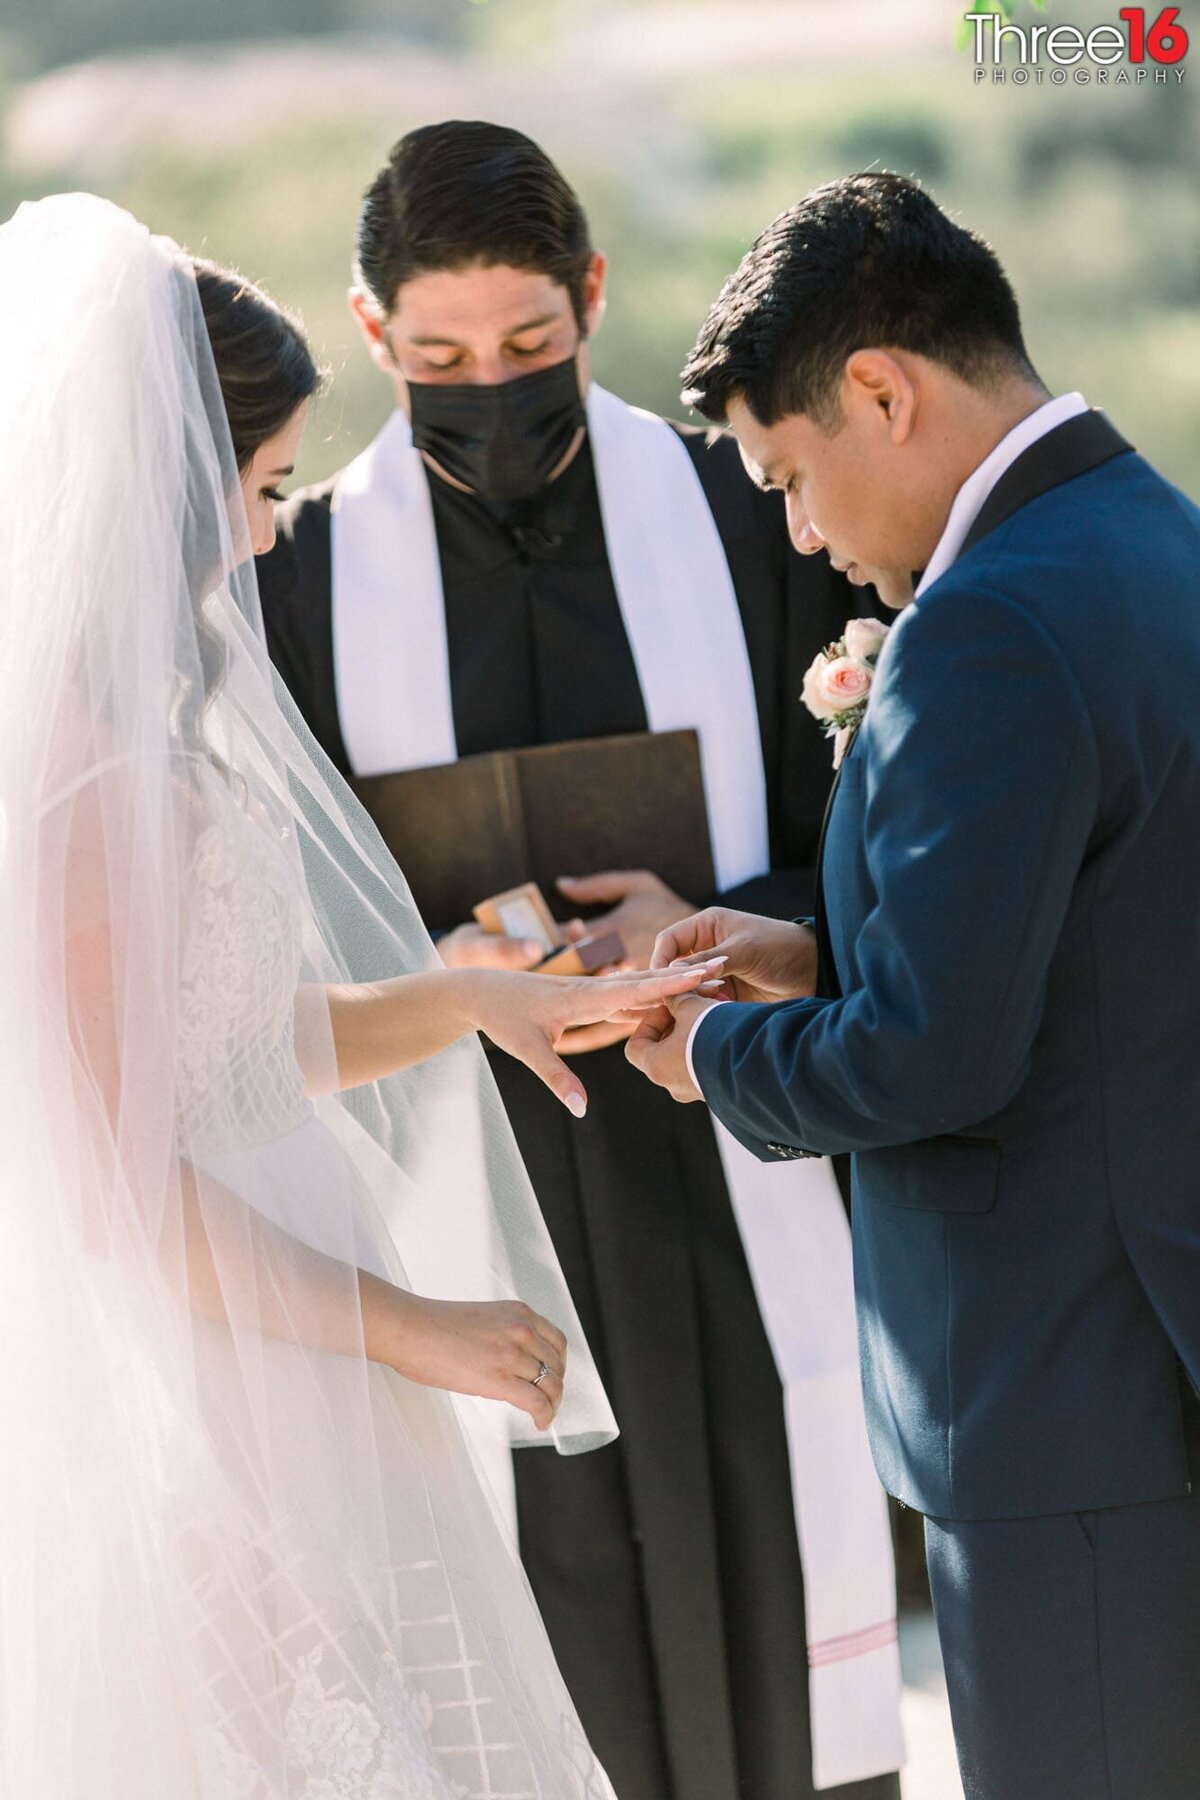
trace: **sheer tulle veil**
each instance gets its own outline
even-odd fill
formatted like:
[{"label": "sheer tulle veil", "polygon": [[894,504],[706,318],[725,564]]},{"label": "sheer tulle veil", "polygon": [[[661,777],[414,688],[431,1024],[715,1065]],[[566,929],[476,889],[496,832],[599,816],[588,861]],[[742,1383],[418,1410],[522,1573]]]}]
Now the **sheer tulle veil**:
[{"label": "sheer tulle veil", "polygon": [[[404,1075],[338,1095],[324,985],[423,969],[436,959],[407,891],[368,820],[318,750],[268,665],[232,450],[189,263],[107,202],[69,195],[20,208],[0,237],[0,1094],[0,1792],[34,1800],[369,1800],[608,1795],[583,1740],[520,1571],[473,1473],[450,1401],[364,1359],[356,1265],[441,1297],[521,1296],[567,1331],[572,1351],[557,1446],[568,1452],[606,1442],[615,1426],[480,1051],[473,1040]],[[194,1305],[199,1261],[221,1317]]]}]

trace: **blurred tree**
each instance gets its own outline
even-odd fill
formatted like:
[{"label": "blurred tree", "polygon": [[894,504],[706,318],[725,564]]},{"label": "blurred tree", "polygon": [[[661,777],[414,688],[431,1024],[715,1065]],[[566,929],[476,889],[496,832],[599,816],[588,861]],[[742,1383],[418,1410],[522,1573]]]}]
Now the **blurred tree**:
[{"label": "blurred tree", "polygon": [[452,46],[467,38],[476,9],[469,0],[405,0],[401,8],[387,0],[268,0],[184,0],[7,0],[4,28],[24,48],[33,66],[43,68],[100,54],[194,43],[241,42],[365,29],[396,31],[409,38]]},{"label": "blurred tree", "polygon": [[860,169],[874,165],[917,178],[927,185],[941,182],[949,175],[951,161],[949,147],[938,122],[926,112],[889,110],[868,112],[854,118],[834,139],[835,147],[848,168]]},{"label": "blurred tree", "polygon": [[258,39],[339,29],[344,25],[344,0],[291,0],[285,13],[274,0],[209,0],[200,8],[191,0],[9,0],[8,27],[24,41],[37,64],[43,67],[108,52],[192,42]]},{"label": "blurred tree", "polygon": [[1032,193],[1056,178],[1062,166],[1080,158],[1102,166],[1113,164],[1144,173],[1160,168],[1193,167],[1197,149],[1197,122],[1200,117],[1193,90],[1173,83],[1154,96],[1155,105],[1123,109],[1120,131],[1114,131],[1109,95],[1097,95],[1094,103],[1086,107],[1061,107],[1047,117],[1031,124],[1021,137],[1016,164],[1017,178],[1024,192]]},{"label": "blurred tree", "polygon": [[[999,15],[1005,20],[1016,23],[1021,7],[1018,0],[986,0],[963,0],[962,9],[957,16],[957,40],[961,49],[974,42],[974,27],[965,16],[968,11],[985,11]],[[1047,10],[1047,0],[1027,0],[1027,6],[1043,12]]]}]

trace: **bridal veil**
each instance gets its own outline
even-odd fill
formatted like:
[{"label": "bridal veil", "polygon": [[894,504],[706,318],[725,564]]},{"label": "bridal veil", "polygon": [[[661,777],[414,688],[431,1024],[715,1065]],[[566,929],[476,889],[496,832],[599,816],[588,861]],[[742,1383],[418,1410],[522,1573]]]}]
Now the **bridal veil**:
[{"label": "bridal veil", "polygon": [[268,667],[233,453],[188,260],[107,202],[69,195],[23,207],[0,231],[0,985],[0,1789],[22,1800],[577,1800],[610,1792],[583,1739],[519,1568],[475,1477],[449,1400],[365,1360],[356,1267],[443,1298],[521,1297],[563,1328],[572,1346],[557,1445],[567,1452],[604,1443],[615,1427],[477,1042],[465,1041],[424,1067],[339,1095],[324,987],[436,966],[428,936],[373,827],[324,759]]}]

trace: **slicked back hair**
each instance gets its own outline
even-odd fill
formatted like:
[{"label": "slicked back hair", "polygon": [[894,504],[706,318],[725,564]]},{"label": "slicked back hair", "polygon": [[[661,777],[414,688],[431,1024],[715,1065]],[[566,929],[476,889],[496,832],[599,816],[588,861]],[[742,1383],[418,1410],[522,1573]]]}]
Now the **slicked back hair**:
[{"label": "slicked back hair", "polygon": [[583,328],[585,279],[592,254],[588,222],[578,198],[555,165],[535,142],[516,130],[484,122],[449,121],[413,130],[398,142],[364,197],[356,238],[355,276],[383,313],[390,314],[403,283],[423,273],[466,268],[472,264],[503,265],[544,274],[568,290],[577,322]]},{"label": "slicked back hair", "polygon": [[917,183],[892,173],[859,173],[818,188],[771,223],[752,246],[713,304],[682,373],[684,401],[714,422],[725,423],[730,399],[739,395],[759,423],[769,427],[790,414],[805,414],[824,430],[835,430],[841,419],[839,394],[847,360],[861,348],[902,349],[938,362],[969,383],[983,386],[1015,371],[1036,380],[1025,348],[1016,296],[994,252],[978,235],[951,221]]}]

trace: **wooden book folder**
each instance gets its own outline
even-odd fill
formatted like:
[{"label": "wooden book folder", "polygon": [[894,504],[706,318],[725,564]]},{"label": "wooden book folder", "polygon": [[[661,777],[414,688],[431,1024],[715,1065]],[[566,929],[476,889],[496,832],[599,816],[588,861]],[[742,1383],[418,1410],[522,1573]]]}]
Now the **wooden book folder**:
[{"label": "wooden book folder", "polygon": [[537,882],[560,920],[575,911],[562,901],[554,884],[560,875],[586,875],[609,869],[650,868],[692,904],[706,904],[715,885],[697,733],[690,730],[656,734],[636,734],[474,756],[447,765],[359,779],[355,788],[408,881],[428,928],[439,932],[469,920],[478,901],[528,881]]}]

